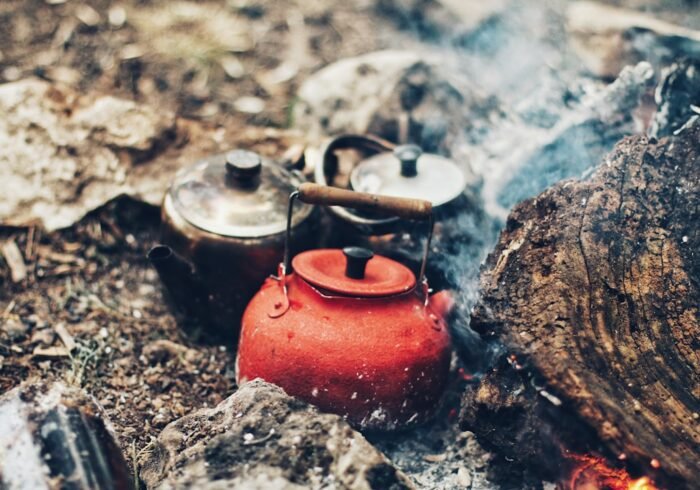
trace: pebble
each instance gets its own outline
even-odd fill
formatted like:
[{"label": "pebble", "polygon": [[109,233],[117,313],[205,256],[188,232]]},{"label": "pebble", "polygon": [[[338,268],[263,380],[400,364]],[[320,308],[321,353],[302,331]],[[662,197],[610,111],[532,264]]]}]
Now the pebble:
[{"label": "pebble", "polygon": [[142,57],[145,53],[144,49],[140,46],[136,44],[129,44],[124,46],[121,50],[120,55],[119,54],[121,60],[132,60],[137,59]]},{"label": "pebble", "polygon": [[251,114],[257,114],[261,112],[265,109],[265,101],[259,97],[245,96],[239,98],[235,100],[233,104],[235,109],[240,112]]},{"label": "pebble", "polygon": [[24,337],[29,331],[29,327],[18,319],[10,317],[4,321],[0,329],[3,332],[12,340]]},{"label": "pebble", "polygon": [[423,459],[428,462],[435,463],[444,462],[447,456],[444,452],[443,454],[429,454],[424,456]]},{"label": "pebble", "polygon": [[30,341],[31,344],[42,344],[48,346],[52,345],[55,339],[56,335],[54,329],[46,329],[36,330],[33,334]]},{"label": "pebble", "polygon": [[111,26],[116,28],[120,28],[125,24],[127,17],[126,11],[123,7],[119,6],[114,6],[109,9],[108,14],[108,20]]},{"label": "pebble", "polygon": [[457,474],[457,481],[458,485],[462,488],[471,488],[472,483],[472,479],[470,471],[464,467],[460,467]]},{"label": "pebble", "polygon": [[9,66],[2,71],[2,76],[6,81],[10,82],[18,80],[22,76],[22,71],[17,67]]},{"label": "pebble", "polygon": [[219,61],[223,69],[227,76],[233,79],[237,79],[242,77],[245,73],[245,69],[243,65],[238,58],[232,55],[227,55],[222,57]]},{"label": "pebble", "polygon": [[99,24],[101,20],[99,13],[95,9],[88,5],[83,4],[77,7],[76,12],[76,17],[84,24],[90,27],[93,27]]}]

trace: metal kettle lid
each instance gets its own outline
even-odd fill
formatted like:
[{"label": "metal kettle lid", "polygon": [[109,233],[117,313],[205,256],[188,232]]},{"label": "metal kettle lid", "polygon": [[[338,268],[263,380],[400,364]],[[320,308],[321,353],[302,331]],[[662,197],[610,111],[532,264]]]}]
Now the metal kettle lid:
[{"label": "metal kettle lid", "polygon": [[429,201],[436,207],[451,201],[460,195],[466,187],[466,179],[464,174],[452,160],[436,154],[423,153],[417,145],[401,145],[396,147],[392,153],[388,152],[380,153],[360,162],[353,170],[350,177],[352,188],[357,191],[391,196],[423,199]]},{"label": "metal kettle lid", "polygon": [[404,293],[409,291],[415,287],[416,281],[414,274],[409,268],[389,258],[372,254],[369,250],[357,247],[347,247],[343,249],[328,249],[312,250],[301,253],[294,257],[292,264],[295,273],[309,283],[324,290],[347,296],[362,297],[385,297]]},{"label": "metal kettle lid", "polygon": [[[274,163],[264,160],[257,153],[241,150],[234,151],[206,158],[178,172],[170,188],[169,193],[176,211],[193,226],[218,235],[242,238],[255,238],[285,232],[289,194],[304,182],[302,178]],[[295,207],[292,223],[295,227],[310,215],[313,206],[303,204]]]}]

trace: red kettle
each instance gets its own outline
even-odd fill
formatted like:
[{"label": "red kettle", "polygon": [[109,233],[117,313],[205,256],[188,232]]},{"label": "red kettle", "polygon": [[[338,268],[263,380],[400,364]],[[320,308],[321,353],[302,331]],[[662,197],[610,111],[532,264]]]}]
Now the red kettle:
[{"label": "red kettle", "polygon": [[258,377],[278,385],[288,393],[315,405],[323,410],[341,415],[360,428],[388,430],[402,428],[422,422],[433,414],[446,387],[451,354],[450,337],[443,317],[449,301],[446,291],[431,296],[424,274],[432,233],[432,207],[428,201],[373,195],[313,184],[302,184],[289,198],[289,216],[296,199],[309,204],[336,205],[394,214],[407,219],[430,220],[430,230],[418,281],[409,268],[389,258],[373,255],[371,251],[357,247],[311,250],[298,254],[290,263],[288,229],[286,253],[277,277],[269,277],[244,312],[237,362],[237,379],[240,384]]}]

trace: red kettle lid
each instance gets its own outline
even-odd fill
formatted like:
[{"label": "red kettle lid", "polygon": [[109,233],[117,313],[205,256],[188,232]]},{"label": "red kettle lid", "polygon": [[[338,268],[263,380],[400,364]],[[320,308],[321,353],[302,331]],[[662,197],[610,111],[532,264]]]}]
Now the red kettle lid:
[{"label": "red kettle lid", "polygon": [[292,265],[295,272],[308,283],[328,291],[348,296],[367,297],[380,297],[401,294],[414,288],[416,281],[414,274],[409,268],[391,259],[381,256],[376,256],[369,250],[358,247],[347,247],[343,249],[328,249],[312,250],[301,253],[293,258]]}]

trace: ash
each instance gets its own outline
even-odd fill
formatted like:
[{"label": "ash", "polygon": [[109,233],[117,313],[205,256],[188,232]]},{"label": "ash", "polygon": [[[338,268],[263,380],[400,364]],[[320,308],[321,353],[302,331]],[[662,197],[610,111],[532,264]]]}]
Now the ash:
[{"label": "ash", "polygon": [[492,456],[480,446],[472,432],[460,430],[457,418],[460,397],[466,383],[456,368],[452,372],[452,381],[437,415],[429,422],[412,430],[390,434],[364,434],[368,439],[389,458],[396,466],[413,479],[419,488],[440,490],[465,489],[494,490],[501,488],[489,478]]}]

